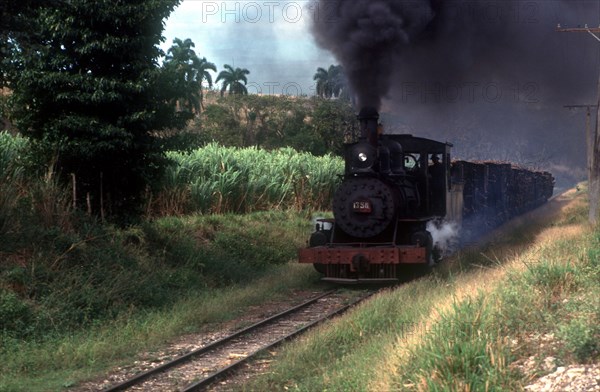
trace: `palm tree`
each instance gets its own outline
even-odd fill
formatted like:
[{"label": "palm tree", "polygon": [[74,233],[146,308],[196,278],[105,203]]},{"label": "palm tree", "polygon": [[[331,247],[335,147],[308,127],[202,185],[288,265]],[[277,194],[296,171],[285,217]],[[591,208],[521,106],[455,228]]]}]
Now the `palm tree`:
[{"label": "palm tree", "polygon": [[340,65],[330,65],[329,70],[319,67],[313,78],[317,82],[316,87],[316,92],[318,96],[326,98],[338,97],[346,87],[346,83],[343,71],[343,67]]},{"label": "palm tree", "polygon": [[212,88],[213,85],[212,76],[208,71],[211,70],[216,73],[217,69],[215,64],[207,61],[207,60],[204,56],[202,59],[198,59],[194,63],[194,67],[197,72],[196,77],[199,88],[199,96],[200,106],[204,107],[203,106],[203,94],[202,85],[203,81],[206,81],[208,88]]},{"label": "palm tree", "polygon": [[247,84],[247,75],[251,72],[246,69],[236,68],[235,71],[231,65],[225,64],[224,66],[225,70],[221,71],[218,76],[215,82],[216,83],[222,80],[221,97],[227,89],[229,90],[229,94],[238,94],[245,95],[248,93],[245,85]]},{"label": "palm tree", "polygon": [[185,106],[190,112],[194,111],[199,112],[203,101],[202,83],[205,79],[209,88],[213,86],[212,77],[208,71],[211,70],[216,72],[216,66],[212,63],[208,62],[204,56],[201,60],[192,48],[196,46],[192,40],[188,38],[184,41],[176,37],[173,41],[173,46],[169,49],[165,58],[165,66],[173,70],[176,76],[177,91],[179,91],[181,101],[185,102]]}]

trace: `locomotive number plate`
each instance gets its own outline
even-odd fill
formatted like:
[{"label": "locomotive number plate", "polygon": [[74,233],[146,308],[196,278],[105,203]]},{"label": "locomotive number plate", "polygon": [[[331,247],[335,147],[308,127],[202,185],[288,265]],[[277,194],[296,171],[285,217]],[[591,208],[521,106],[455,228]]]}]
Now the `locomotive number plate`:
[{"label": "locomotive number plate", "polygon": [[367,200],[368,201],[357,201],[353,202],[352,208],[353,212],[362,213],[371,213],[372,211],[372,206],[371,202]]}]

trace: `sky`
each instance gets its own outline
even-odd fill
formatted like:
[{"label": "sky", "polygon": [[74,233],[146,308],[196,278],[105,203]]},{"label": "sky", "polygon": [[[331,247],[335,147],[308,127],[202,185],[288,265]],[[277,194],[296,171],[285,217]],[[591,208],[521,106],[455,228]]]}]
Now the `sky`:
[{"label": "sky", "polygon": [[184,0],[167,20],[163,34],[165,41],[161,47],[166,53],[175,38],[185,39],[190,38],[195,44],[195,50],[198,55],[215,64],[219,73],[225,64],[248,69],[250,73],[247,87],[250,93],[298,95],[313,95],[315,88],[312,78],[318,67],[327,68],[336,62],[332,55],[326,51],[318,48],[310,31],[312,11],[308,0],[251,1],[243,0]]}]

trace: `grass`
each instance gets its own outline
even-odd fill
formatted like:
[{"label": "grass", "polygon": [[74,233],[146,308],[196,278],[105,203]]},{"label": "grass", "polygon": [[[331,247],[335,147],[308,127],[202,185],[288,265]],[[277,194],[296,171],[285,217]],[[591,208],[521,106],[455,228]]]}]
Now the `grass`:
[{"label": "grass", "polygon": [[[600,233],[592,231],[586,224],[585,200],[582,192],[571,192],[541,211],[537,211],[487,237],[488,243],[464,250],[432,275],[389,291],[334,322],[324,326],[285,348],[278,356],[269,373],[240,388],[244,390],[346,391],[415,390],[419,391],[518,390],[545,371],[541,365],[525,370],[521,364],[532,355],[540,365],[547,356],[559,357],[559,364],[590,362],[599,359],[600,317],[598,258],[600,254]],[[549,336],[553,344],[540,345],[540,336]]]},{"label": "grass", "polygon": [[239,316],[251,306],[259,305],[273,299],[289,298],[292,290],[314,288],[317,283],[316,274],[310,267],[293,264],[288,264],[275,268],[251,284],[237,285],[189,296],[178,301],[171,308],[126,315],[112,322],[100,323],[88,329],[65,335],[60,335],[42,342],[5,341],[0,354],[0,391],[46,391],[59,390],[66,385],[73,385],[78,381],[106,373],[112,366],[131,363],[131,358],[142,351],[156,349],[169,340],[184,334],[214,328],[219,324]]},{"label": "grass", "polygon": [[[16,245],[0,246],[6,256],[0,266],[0,337],[39,338],[54,330],[71,330],[136,310],[155,309],[168,306],[182,295],[249,281],[259,277],[273,267],[295,258],[297,249],[304,246],[306,233],[310,230],[310,222],[301,216],[281,212],[265,213],[242,216],[201,216],[184,219],[166,218],[124,230],[118,230],[105,225],[91,225],[83,230],[71,232],[50,229],[24,234],[17,251],[8,248]],[[40,234],[36,241],[32,236],[36,233]],[[27,330],[22,329],[23,323],[27,324]]]},{"label": "grass", "polygon": [[[352,312],[352,316],[338,319],[324,327],[320,327],[288,347],[278,361],[277,370],[273,376],[267,376],[252,386],[251,390],[276,390],[291,389],[304,391],[327,390],[333,385],[340,390],[365,390],[369,379],[366,374],[365,360],[372,361],[383,360],[385,345],[391,335],[400,328],[408,334],[414,327],[415,321],[426,316],[438,298],[429,294],[434,285],[432,281],[422,280],[415,284],[384,294],[379,294],[366,305],[362,305]],[[418,304],[408,298],[421,297],[427,299]]]}]

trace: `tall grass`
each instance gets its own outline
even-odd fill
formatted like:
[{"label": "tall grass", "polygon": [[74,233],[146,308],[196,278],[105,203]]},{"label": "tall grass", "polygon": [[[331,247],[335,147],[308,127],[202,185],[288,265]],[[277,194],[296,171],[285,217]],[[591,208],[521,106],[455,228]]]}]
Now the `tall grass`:
[{"label": "tall grass", "polygon": [[244,213],[271,209],[320,210],[327,209],[339,180],[338,175],[343,173],[343,162],[340,158],[329,155],[320,157],[286,148],[270,151],[262,150],[254,147],[248,148],[223,147],[213,143],[189,153],[173,152],[167,154],[174,163],[167,171],[160,191],[149,207],[153,214],[212,213]]},{"label": "tall grass", "polygon": [[0,132],[0,255],[3,249],[3,245],[18,244],[24,236],[22,231],[29,231],[33,236],[37,235],[31,232],[37,225],[45,228],[56,227],[65,230],[70,228],[71,212],[69,195],[59,183],[51,166],[44,175],[39,175],[38,170],[33,162],[32,146],[29,140],[18,135],[14,136],[6,132]]},{"label": "tall grass", "polygon": [[27,147],[28,143],[27,139],[20,137],[11,135],[6,132],[0,132],[0,236],[5,237],[9,232],[14,231],[15,227],[19,222],[19,215],[17,208],[19,201],[27,195],[25,188],[25,183],[26,179],[25,172],[21,157]]}]

